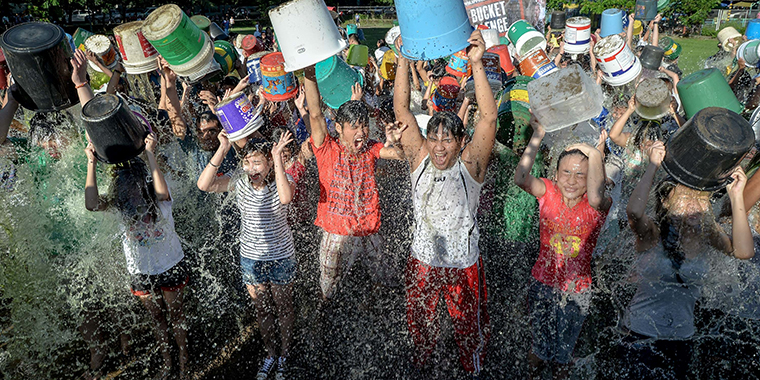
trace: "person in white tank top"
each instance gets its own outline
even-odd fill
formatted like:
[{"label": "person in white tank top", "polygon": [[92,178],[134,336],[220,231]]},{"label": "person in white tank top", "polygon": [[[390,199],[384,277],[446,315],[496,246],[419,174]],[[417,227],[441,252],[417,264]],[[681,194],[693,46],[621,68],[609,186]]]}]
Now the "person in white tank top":
[{"label": "person in white tank top", "polygon": [[[479,236],[476,217],[480,192],[495,140],[497,112],[496,103],[481,61],[486,46],[479,30],[470,35],[468,52],[474,80],[480,117],[470,143],[465,145],[466,135],[462,120],[453,112],[438,112],[428,121],[426,137],[422,135],[417,122],[410,109],[409,61],[404,57],[399,57],[394,93],[394,109],[398,127],[404,126],[401,143],[406,159],[410,162],[415,222],[415,228],[411,254],[406,269],[408,328],[415,344],[414,365],[422,371],[435,345],[439,329],[436,317],[436,308],[441,296],[445,297],[454,327],[461,362],[465,370],[474,375],[480,372],[489,336],[489,325],[486,307],[486,285],[478,247]],[[397,52],[403,42],[397,38]]]}]

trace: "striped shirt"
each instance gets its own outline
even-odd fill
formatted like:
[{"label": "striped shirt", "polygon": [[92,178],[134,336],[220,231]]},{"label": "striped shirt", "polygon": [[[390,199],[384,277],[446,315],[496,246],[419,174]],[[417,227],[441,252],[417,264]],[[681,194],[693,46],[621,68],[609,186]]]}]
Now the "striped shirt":
[{"label": "striped shirt", "polygon": [[[235,187],[230,189],[236,193],[237,204],[241,214],[240,250],[241,256],[258,261],[272,261],[292,256],[295,251],[292,233],[287,221],[288,206],[281,203],[278,195],[276,183],[273,181],[267,184],[265,188],[259,190],[252,188],[247,175],[240,170],[233,178],[231,183]],[[293,178],[286,173],[289,182],[294,182]]]}]

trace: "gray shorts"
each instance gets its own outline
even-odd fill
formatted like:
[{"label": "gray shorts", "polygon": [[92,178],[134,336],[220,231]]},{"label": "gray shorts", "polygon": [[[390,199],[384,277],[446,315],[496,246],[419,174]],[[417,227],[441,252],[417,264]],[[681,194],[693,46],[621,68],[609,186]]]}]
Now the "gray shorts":
[{"label": "gray shorts", "polygon": [[529,311],[532,339],[532,352],[542,360],[565,364],[569,363],[572,359],[572,353],[588,311],[588,305],[591,295],[589,291],[577,294],[569,294],[544,284],[532,278],[528,297]]}]

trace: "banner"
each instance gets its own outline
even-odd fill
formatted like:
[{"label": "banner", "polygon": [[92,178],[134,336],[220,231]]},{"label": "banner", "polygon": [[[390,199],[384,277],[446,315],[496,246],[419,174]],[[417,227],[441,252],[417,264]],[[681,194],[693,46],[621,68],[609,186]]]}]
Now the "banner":
[{"label": "banner", "polygon": [[472,26],[485,25],[491,29],[495,29],[499,32],[500,36],[505,36],[511,24],[520,19],[525,19],[530,23],[539,31],[543,33],[544,29],[546,8],[546,0],[464,0],[464,4],[468,14]]}]

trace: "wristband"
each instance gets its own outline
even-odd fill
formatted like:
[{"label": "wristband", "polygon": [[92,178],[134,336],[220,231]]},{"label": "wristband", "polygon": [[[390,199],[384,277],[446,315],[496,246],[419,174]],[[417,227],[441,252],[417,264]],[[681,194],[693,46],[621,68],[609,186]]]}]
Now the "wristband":
[{"label": "wristband", "polygon": [[86,81],[80,84],[75,85],[75,89],[78,89],[83,87],[88,84],[87,83]]},{"label": "wristband", "polygon": [[221,164],[219,165],[217,165],[213,164],[210,160],[208,164],[212,166],[212,167],[219,168]]},{"label": "wristband", "polygon": [[120,70],[116,69],[112,71],[114,72],[112,73],[117,73],[121,75],[122,74],[124,73]]}]

